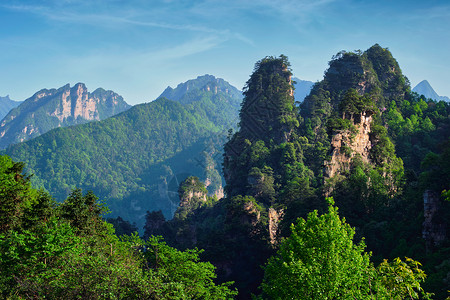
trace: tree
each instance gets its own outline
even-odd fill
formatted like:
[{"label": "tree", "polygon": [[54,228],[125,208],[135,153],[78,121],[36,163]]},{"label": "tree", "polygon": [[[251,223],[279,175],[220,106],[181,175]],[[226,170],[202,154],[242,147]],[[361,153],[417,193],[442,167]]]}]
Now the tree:
[{"label": "tree", "polygon": [[403,299],[407,297],[418,300],[419,294],[427,299],[430,295],[424,292],[420,285],[426,275],[419,268],[419,263],[407,258],[407,264],[398,259],[391,263],[384,261],[376,270],[370,261],[370,254],[364,251],[365,245],[363,240],[358,244],[354,244],[353,239],[355,231],[344,219],[340,219],[332,198],[328,198],[329,204],[328,213],[318,216],[317,210],[309,213],[307,220],[299,218],[296,225],[291,226],[292,235],[283,241],[277,254],[269,259],[265,268],[265,275],[261,287],[263,291],[262,298],[273,299],[297,299],[300,295],[302,299],[375,299]]},{"label": "tree", "polygon": [[7,156],[0,156],[0,233],[21,226],[21,218],[26,207],[29,206],[35,197],[36,192],[30,188],[29,177],[22,174],[24,166],[24,163],[18,162],[14,162]]},{"label": "tree", "polygon": [[145,244],[146,248],[145,257],[148,262],[151,274],[150,278],[159,278],[161,281],[159,285],[154,286],[156,295],[156,299],[230,299],[237,295],[237,291],[229,289],[230,282],[219,284],[213,283],[216,277],[215,268],[210,262],[201,262],[199,256],[203,251],[196,249],[189,249],[184,251],[180,251],[167,245],[161,238],[151,236]]},{"label": "tree", "polygon": [[369,254],[364,252],[365,245],[362,240],[357,246],[353,242],[354,230],[344,221],[339,218],[336,207],[330,205],[328,213],[319,217],[317,211],[310,212],[306,221],[302,218],[298,219],[297,224],[291,226],[291,236],[283,241],[277,254],[270,258],[265,268],[265,276],[262,284],[263,294],[270,299],[293,299],[301,295],[303,299],[340,299],[353,298],[360,299],[369,292],[370,265]]},{"label": "tree", "polygon": [[98,198],[91,190],[84,195],[80,189],[74,189],[67,199],[59,206],[61,217],[68,221],[73,227],[77,229],[79,233],[83,233],[87,235],[97,232],[105,228],[100,215],[106,211],[105,207],[97,202]]}]

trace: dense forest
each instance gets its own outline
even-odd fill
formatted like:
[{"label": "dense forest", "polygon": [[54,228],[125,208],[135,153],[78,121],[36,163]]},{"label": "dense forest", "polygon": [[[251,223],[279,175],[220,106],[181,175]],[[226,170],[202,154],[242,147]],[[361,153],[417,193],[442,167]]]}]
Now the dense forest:
[{"label": "dense forest", "polygon": [[[67,184],[65,200],[58,205],[46,191],[33,188],[22,163],[0,155],[1,204],[0,235],[1,293],[6,298],[171,299],[356,299],[445,299],[450,289],[450,247],[448,235],[450,215],[450,105],[444,101],[437,102],[412,92],[408,81],[388,49],[375,45],[366,51],[342,52],[333,57],[322,81],[316,83],[309,94],[299,106],[295,103],[292,73],[287,56],[266,57],[257,62],[244,90],[237,130],[229,130],[223,148],[223,175],[226,183],[224,199],[212,196],[204,182],[196,176],[184,177],[176,188],[179,205],[172,218],[157,208],[146,213],[143,239],[132,233],[136,229],[123,215],[103,221],[100,216],[105,210],[92,192],[83,193]],[[121,118],[134,113],[132,120],[140,120],[167,112],[177,130],[165,131],[165,127],[154,128],[154,142],[162,134],[172,135],[174,146],[140,148],[138,141],[127,146],[161,161],[180,150],[182,141],[191,133],[221,130],[214,123],[196,114],[192,105],[206,105],[212,102],[172,101],[159,98],[153,106],[141,105],[103,123],[120,130]],[[81,127],[86,136],[95,136],[96,122],[67,129],[55,131],[15,148],[10,147],[5,153],[49,153],[41,156],[43,166],[52,164],[52,152],[42,147],[44,137],[56,143],[54,150],[65,148],[68,156],[85,156],[79,164],[93,159],[82,148],[86,139],[77,141]],[[105,154],[94,140],[88,145],[106,157],[119,157],[127,153]],[[180,128],[184,119],[191,120],[181,136],[173,136]],[[79,176],[74,186],[82,186],[90,178]],[[108,149],[113,149],[119,138],[111,138]],[[133,136],[133,126],[128,131],[116,130],[127,136]],[[165,90],[167,95],[179,95],[172,90]],[[61,134],[69,136],[63,140],[57,139]],[[104,169],[95,172],[117,172]],[[213,116],[221,117],[218,110]],[[63,175],[53,174],[56,179]]]},{"label": "dense forest", "polygon": [[101,217],[106,208],[97,202],[97,197],[91,192],[84,194],[79,189],[73,190],[67,199],[61,204],[57,204],[46,191],[31,188],[29,175],[23,174],[23,163],[14,162],[6,156],[0,156],[0,195],[1,199],[0,236],[0,292],[3,299],[223,299],[230,298],[237,293],[228,287],[229,283],[217,284],[213,281],[215,277],[214,268],[210,263],[199,261],[200,250],[179,251],[170,247],[159,237],[152,237],[144,241],[136,234],[117,236],[111,224],[105,222]]}]

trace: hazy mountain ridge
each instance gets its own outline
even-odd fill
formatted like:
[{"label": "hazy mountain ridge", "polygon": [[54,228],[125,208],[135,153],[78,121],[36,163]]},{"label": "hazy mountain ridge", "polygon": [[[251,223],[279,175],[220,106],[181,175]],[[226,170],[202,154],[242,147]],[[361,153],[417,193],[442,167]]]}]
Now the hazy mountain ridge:
[{"label": "hazy mountain ridge", "polygon": [[79,83],[72,87],[68,84],[58,89],[42,89],[16,107],[7,114],[0,125],[0,148],[6,148],[8,145],[24,141],[40,135],[54,128],[80,124],[96,120],[102,120],[125,110],[130,107],[121,96],[111,91],[107,91],[101,88],[96,89],[93,93],[89,93],[86,87],[83,83]]},{"label": "hazy mountain ridge", "polygon": [[14,108],[18,106],[23,102],[21,101],[15,101],[10,99],[9,96],[10,95],[8,95],[4,97],[0,97],[0,121]]},{"label": "hazy mountain ridge", "polygon": [[310,92],[314,84],[314,82],[305,80],[302,80],[296,77],[291,78],[295,82],[294,85],[295,88],[294,93],[295,100],[298,102],[302,102],[307,95],[309,95]]},{"label": "hazy mountain ridge", "polygon": [[418,93],[419,95],[423,95],[427,98],[429,98],[438,101],[443,101],[450,102],[450,98],[446,96],[442,96],[438,95],[427,80],[423,80],[412,89],[412,91]]}]

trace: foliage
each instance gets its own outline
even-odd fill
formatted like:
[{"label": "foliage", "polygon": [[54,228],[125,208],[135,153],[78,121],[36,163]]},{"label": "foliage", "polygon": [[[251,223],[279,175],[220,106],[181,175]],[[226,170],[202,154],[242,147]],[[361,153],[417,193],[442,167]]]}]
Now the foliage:
[{"label": "foliage", "polygon": [[117,236],[128,235],[130,235],[129,236],[138,231],[138,229],[135,223],[131,224],[129,221],[122,219],[120,216],[116,218],[107,218],[106,221],[114,226],[114,230]]},{"label": "foliage", "polygon": [[[200,261],[198,250],[179,251],[171,248],[158,238],[151,237],[146,243],[135,234],[119,239],[114,233],[112,225],[101,220],[102,207],[97,203],[97,197],[91,192],[84,194],[78,189],[73,191],[65,202],[56,207],[46,206],[48,199],[44,197],[33,199],[38,202],[42,200],[43,204],[34,203],[23,213],[15,216],[18,221],[12,226],[3,228],[0,234],[0,294],[7,299],[155,299],[231,299],[237,292],[227,288],[232,283],[215,284],[215,268],[209,263]],[[8,197],[18,190],[27,190],[31,193],[23,195],[23,203],[31,200],[27,197],[37,191],[29,187],[29,182],[24,180],[14,185],[4,185],[0,206],[3,210]],[[22,167],[6,157],[2,157],[6,167],[0,170],[0,178],[8,177],[12,166]],[[34,226],[24,226],[28,221],[28,216],[34,216],[41,212],[43,217],[35,220]],[[55,215],[49,214],[54,209]],[[22,175],[14,171],[14,175]],[[20,208],[19,202],[16,209]]]},{"label": "foliage", "polygon": [[290,138],[284,134],[288,134],[294,128],[298,127],[298,122],[295,115],[293,91],[293,84],[291,80],[292,74],[290,68],[290,64],[286,56],[282,55],[278,58],[272,57],[266,57],[256,63],[253,74],[251,75],[244,88],[244,99],[242,103],[240,114],[240,134],[251,141],[258,140],[268,141],[268,137],[272,137],[277,142]]},{"label": "foliage", "polygon": [[78,234],[85,235],[99,234],[103,226],[103,222],[100,216],[107,211],[105,207],[97,203],[98,198],[90,191],[83,196],[81,189],[75,189],[63,203],[59,207],[59,213],[62,218],[70,223],[71,227],[75,229]]},{"label": "foliage", "polygon": [[353,114],[360,114],[364,112],[369,112],[372,114],[376,112],[377,110],[376,104],[374,102],[368,95],[360,96],[358,92],[354,89],[348,89],[345,93],[339,105],[340,110],[344,114],[348,113]]},{"label": "foliage", "polygon": [[317,211],[310,213],[306,221],[302,218],[298,219],[297,224],[291,226],[291,236],[283,241],[277,254],[269,260],[265,268],[265,275],[262,287],[264,294],[271,299],[291,299],[301,294],[304,299],[348,299],[352,298],[361,299],[368,294],[370,273],[369,255],[363,251],[365,246],[363,242],[357,245],[353,244],[353,237],[355,232],[345,221],[340,219],[334,206],[330,206],[328,213],[319,217]]},{"label": "foliage", "polygon": [[385,297],[391,299],[403,299],[407,298],[414,299],[431,299],[432,294],[425,292],[420,284],[425,280],[426,276],[425,272],[419,268],[422,264],[409,258],[405,258],[405,263],[400,258],[396,258],[390,264],[385,259],[377,268],[377,272],[374,284],[380,289],[376,294],[381,294]]},{"label": "foliage", "polygon": [[[226,135],[210,140],[211,132],[218,132],[232,122],[220,82],[210,83],[206,88],[196,80],[165,91],[166,95],[175,97],[178,102],[160,99],[149,105],[142,105],[110,120],[71,131],[63,130],[69,136],[60,140],[56,130],[51,145],[38,139],[32,146],[47,154],[35,160],[55,171],[52,154],[70,140],[72,148],[64,154],[79,159],[63,170],[77,179],[63,187],[70,192],[73,183],[90,184],[112,199],[113,210],[131,214],[134,209],[147,209],[145,232],[147,243],[132,235],[116,240],[112,238],[110,226],[104,224],[98,216],[100,211],[94,195],[73,191],[65,203],[56,207],[48,194],[30,189],[28,178],[13,170],[14,163],[5,160],[4,174],[0,176],[12,195],[5,203],[4,210],[12,225],[4,225],[2,239],[16,245],[32,245],[46,253],[46,248],[31,238],[33,232],[65,231],[78,242],[60,255],[74,271],[67,272],[76,294],[84,281],[74,277],[75,271],[85,275],[92,295],[104,295],[104,291],[118,295],[136,290],[136,297],[230,297],[234,292],[221,285],[210,286],[215,276],[211,265],[200,263],[199,254],[217,266],[218,283],[233,280],[240,291],[239,298],[249,298],[251,293],[256,293],[265,272],[261,297],[280,299],[304,297],[318,299],[380,299],[429,298],[424,290],[433,291],[438,299],[445,298],[448,289],[449,252],[448,235],[449,177],[449,104],[424,98],[410,92],[409,83],[388,49],[375,45],[366,51],[341,52],[333,58],[323,80],[315,84],[310,94],[299,107],[295,107],[292,92],[291,71],[286,57],[267,57],[258,62],[245,88],[240,115],[240,128],[234,133],[230,129],[224,149],[224,171],[226,199],[205,196],[206,190],[200,179],[179,171],[178,165],[213,181],[211,192],[222,183],[216,167],[220,164],[220,146]],[[432,213],[424,216],[423,193],[426,189],[440,196]],[[115,272],[127,265],[114,251],[122,246],[133,267],[125,272],[129,282]],[[444,238],[435,243],[422,239],[423,221]],[[345,220],[340,218],[334,205],[327,208],[323,193],[332,194]],[[338,175],[328,179],[323,167],[336,162]],[[345,137],[341,142],[340,153],[346,153],[343,161],[336,161],[334,154],[339,137]],[[354,150],[360,140],[361,131],[370,142],[364,151]],[[16,290],[26,287],[9,275],[8,280],[3,283]],[[165,215],[172,215],[180,199],[181,204],[172,220],[166,221]],[[24,261],[38,265],[39,260],[24,255]],[[33,267],[26,270],[38,274],[48,274]],[[277,250],[264,269],[259,267]],[[150,236],[162,233],[166,242]],[[197,247],[206,250],[202,253],[196,250],[182,250]],[[95,280],[102,276],[106,278],[103,283]],[[417,260],[423,261],[424,274]],[[77,150],[86,146],[95,150]],[[88,136],[78,140],[78,133]],[[208,92],[217,89],[216,97]],[[128,225],[117,218],[112,221]],[[398,257],[413,257],[401,261]],[[184,94],[181,89],[193,91]]]},{"label": "foliage", "polygon": [[265,268],[265,276],[261,287],[263,291],[262,298],[273,299],[294,299],[302,294],[302,299],[373,299],[374,294],[377,299],[403,299],[407,297],[411,299],[419,299],[419,295],[428,299],[431,295],[424,292],[420,284],[425,279],[425,274],[419,267],[419,263],[407,258],[406,263],[397,258],[391,263],[385,261],[375,270],[369,259],[371,254],[364,251],[365,245],[363,240],[358,244],[353,243],[355,230],[338,216],[337,208],[332,205],[334,201],[330,201],[328,213],[318,216],[317,211],[311,212],[306,220],[299,218],[296,225],[291,226],[291,235],[283,241],[276,255],[270,258]]},{"label": "foliage", "polygon": [[174,219],[181,220],[185,219],[190,214],[196,209],[202,206],[207,205],[207,195],[208,191],[204,185],[199,179],[199,178],[194,176],[190,176],[180,183],[178,190],[178,194],[180,199],[180,204],[177,210],[174,215]]},{"label": "foliage", "polygon": [[229,289],[228,286],[232,284],[231,282],[217,285],[212,280],[217,277],[214,272],[214,266],[207,262],[199,262],[199,255],[202,251],[196,249],[188,250],[182,252],[170,247],[163,242],[160,237],[150,237],[146,243],[146,249],[145,256],[152,271],[152,275],[161,279],[161,284],[158,288],[157,295],[168,299],[229,299],[238,293]]},{"label": "foliage", "polygon": [[0,155],[0,233],[9,230],[23,228],[32,228],[38,221],[47,219],[53,214],[52,209],[55,205],[50,196],[44,191],[31,188],[30,181],[30,176],[23,174],[24,163],[12,161],[8,156]]}]

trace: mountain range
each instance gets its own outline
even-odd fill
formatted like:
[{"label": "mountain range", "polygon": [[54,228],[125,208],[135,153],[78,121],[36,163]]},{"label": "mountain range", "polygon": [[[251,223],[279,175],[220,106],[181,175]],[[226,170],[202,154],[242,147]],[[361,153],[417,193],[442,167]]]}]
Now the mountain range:
[{"label": "mountain range", "polygon": [[219,173],[222,155],[222,146],[228,134],[228,129],[236,126],[242,93],[222,79],[209,75],[204,75],[180,85],[174,89],[168,87],[157,100],[147,103],[134,106],[128,110],[102,121],[55,129],[29,141],[9,146],[4,152],[17,160],[26,162],[28,172],[34,174],[34,184],[45,188],[59,201],[65,199],[73,187],[80,187],[84,190],[93,190],[95,194],[106,201],[114,216],[119,215],[142,226],[146,210],[162,210],[167,217],[171,217],[177,207],[179,200],[177,195],[178,183],[189,175],[195,175],[207,182],[209,191],[221,198],[222,179]]},{"label": "mountain range", "polygon": [[0,124],[0,149],[6,148],[10,144],[22,142],[42,134],[54,128],[74,125],[94,121],[102,120],[116,114],[128,109],[130,106],[125,102],[121,96],[111,91],[107,91],[101,88],[96,89],[93,93],[89,93],[86,87],[83,83],[79,83],[72,87],[68,84],[58,89],[44,89],[39,91],[12,110],[4,117]]},{"label": "mountain range", "polygon": [[412,89],[412,91],[418,93],[419,95],[423,95],[427,98],[432,99],[436,101],[443,101],[450,102],[450,98],[446,96],[439,96],[435,91],[427,80],[423,80]]}]

